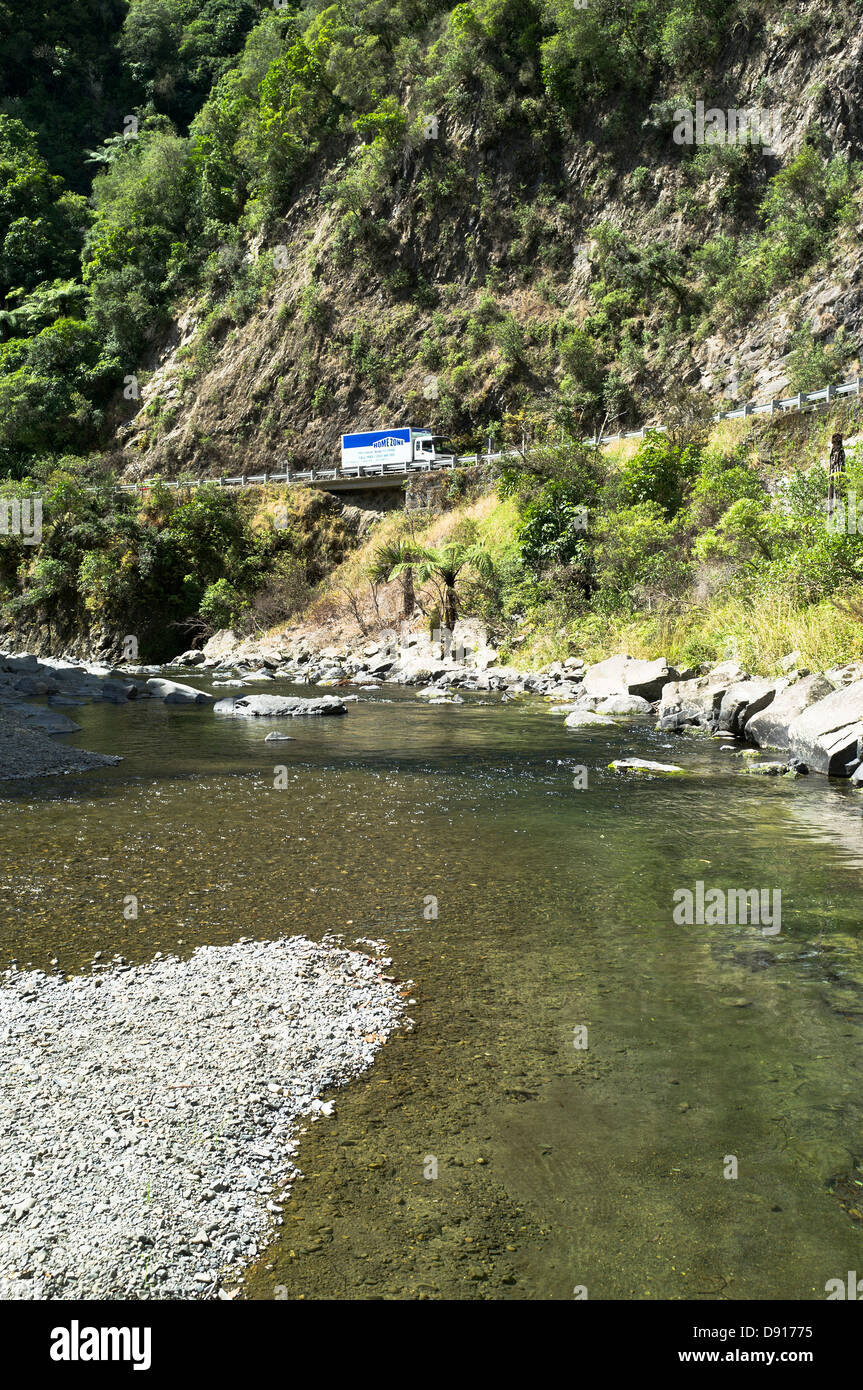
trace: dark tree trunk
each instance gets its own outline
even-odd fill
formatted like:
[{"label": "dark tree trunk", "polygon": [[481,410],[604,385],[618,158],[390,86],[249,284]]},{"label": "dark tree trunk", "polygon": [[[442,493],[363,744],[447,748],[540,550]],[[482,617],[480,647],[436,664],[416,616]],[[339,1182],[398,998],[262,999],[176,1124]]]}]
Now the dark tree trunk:
[{"label": "dark tree trunk", "polygon": [[403,617],[407,619],[413,615],[416,605],[413,576],[412,570],[408,569],[403,572],[402,578],[403,596]]},{"label": "dark tree trunk", "polygon": [[445,586],[445,601],[444,622],[446,627],[453,632],[457,619],[457,603],[455,589],[450,583]]}]

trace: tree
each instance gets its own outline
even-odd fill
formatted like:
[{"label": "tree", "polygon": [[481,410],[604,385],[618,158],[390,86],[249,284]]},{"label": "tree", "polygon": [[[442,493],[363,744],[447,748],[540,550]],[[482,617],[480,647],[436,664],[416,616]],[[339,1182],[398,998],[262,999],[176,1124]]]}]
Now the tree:
[{"label": "tree", "polygon": [[450,542],[436,548],[418,548],[415,556],[396,565],[390,575],[391,580],[408,566],[415,571],[417,582],[424,583],[435,578],[444,588],[444,624],[452,632],[458,619],[456,585],[460,572],[469,566],[482,578],[492,578],[494,571],[493,562],[489,553],[481,543]]},{"label": "tree", "polygon": [[367,573],[373,583],[387,582],[398,574],[402,579],[403,617],[408,620],[415,610],[416,604],[413,577],[414,568],[422,554],[420,548],[410,540],[401,538],[381,544],[375,551]]},{"label": "tree", "polygon": [[14,289],[30,291],[42,281],[74,272],[89,215],[84,199],[68,192],[61,178],[50,173],[46,162],[40,153],[35,135],[18,120],[0,113],[0,296],[6,296]]},{"label": "tree", "polygon": [[686,486],[697,464],[697,453],[693,450],[680,450],[666,434],[652,433],[646,436],[631,459],[627,460],[621,471],[621,480],[629,500],[634,504],[649,502],[658,504],[669,518],[681,507]]}]

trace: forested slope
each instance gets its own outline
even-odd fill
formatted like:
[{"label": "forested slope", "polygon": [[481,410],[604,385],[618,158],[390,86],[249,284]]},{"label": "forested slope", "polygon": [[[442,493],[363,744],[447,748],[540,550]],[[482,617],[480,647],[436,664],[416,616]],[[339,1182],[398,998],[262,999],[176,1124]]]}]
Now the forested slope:
[{"label": "forested slope", "polygon": [[[0,122],[1,462],[14,474],[33,454],[120,448],[115,466],[220,472],[330,454],[342,429],[410,413],[468,443],[519,411],[576,431],[609,417],[624,423],[650,415],[670,385],[683,381],[729,399],[833,379],[855,366],[863,302],[858,278],[861,6],[847,2],[825,14],[818,4],[590,0],[582,9],[560,0],[479,0],[471,5],[352,3],[268,7],[256,0],[92,0],[24,15],[7,3],[0,14],[9,31]],[[773,116],[772,154],[757,143],[675,144],[675,108],[756,108]]]},{"label": "forested slope", "polygon": [[[27,7],[0,2],[0,470],[10,488],[39,486],[46,500],[46,538],[37,551],[8,536],[0,545],[0,579],[6,619],[18,629],[60,614],[61,630],[142,631],[160,655],[205,625],[282,619],[300,610],[352,539],[329,503],[297,503],[281,530],[255,505],[154,493],[142,510],[111,495],[113,479],[223,475],[333,459],[342,431],[412,418],[445,433],[463,450],[496,440],[554,446],[536,468],[504,479],[519,516],[495,591],[478,606],[505,631],[512,615],[535,611],[562,633],[589,613],[681,611],[725,586],[786,596],[794,611],[859,583],[858,536],[824,536],[822,433],[781,450],[784,467],[805,477],[782,512],[764,438],[706,440],[698,419],[719,404],[822,386],[858,372],[863,295],[860,272],[863,4],[772,0],[481,0],[456,6],[408,0],[266,5],[260,0],[84,0],[75,6]],[[667,448],[649,445],[634,462],[589,460],[574,442],[605,422],[614,429],[653,418],[687,421]],[[572,514],[588,503],[597,519],[587,536],[573,530]],[[748,136],[728,137],[734,111],[752,113]]]}]

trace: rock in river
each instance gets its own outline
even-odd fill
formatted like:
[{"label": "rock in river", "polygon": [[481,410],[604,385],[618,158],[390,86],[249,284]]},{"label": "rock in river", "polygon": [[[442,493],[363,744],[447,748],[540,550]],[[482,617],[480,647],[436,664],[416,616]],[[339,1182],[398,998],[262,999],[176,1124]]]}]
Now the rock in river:
[{"label": "rock in river", "polygon": [[163,699],[166,704],[187,703],[212,703],[213,697],[207,693],[190,686],[159,678],[149,678],[146,683],[146,687],[155,698]]},{"label": "rock in river", "polygon": [[619,773],[629,773],[637,775],[663,775],[670,776],[683,774],[685,770],[676,765],[664,764],[654,761],[637,758],[613,760],[608,766]]},{"label": "rock in river", "polygon": [[662,732],[691,726],[714,729],[718,721],[722,701],[730,686],[746,679],[745,673],[735,663],[726,663],[714,668],[704,677],[670,682],[663,688],[659,710],[659,727]]},{"label": "rock in river", "polygon": [[602,699],[595,705],[594,712],[602,715],[619,716],[628,716],[649,715],[653,712],[649,702],[640,696],[626,695],[619,695]]},{"label": "rock in river", "polygon": [[579,728],[593,726],[599,726],[614,727],[616,721],[607,716],[593,713],[582,709],[576,709],[565,719],[565,728]]},{"label": "rock in river", "polygon": [[347,713],[347,705],[336,696],[325,696],[318,698],[305,698],[289,696],[249,695],[221,700],[214,705],[214,713],[237,717],[252,717],[281,718],[303,716],[343,715]]},{"label": "rock in river", "polygon": [[741,735],[745,730],[749,720],[769,706],[777,693],[781,692],[785,682],[761,678],[750,678],[732,684],[726,690],[721,700],[717,727],[720,732]]},{"label": "rock in river", "polygon": [[678,678],[678,672],[667,664],[663,657],[653,661],[634,659],[625,654],[611,657],[588,668],[585,674],[582,691],[585,696],[597,696],[601,698],[617,696],[637,696],[649,702],[659,699],[664,686]]}]

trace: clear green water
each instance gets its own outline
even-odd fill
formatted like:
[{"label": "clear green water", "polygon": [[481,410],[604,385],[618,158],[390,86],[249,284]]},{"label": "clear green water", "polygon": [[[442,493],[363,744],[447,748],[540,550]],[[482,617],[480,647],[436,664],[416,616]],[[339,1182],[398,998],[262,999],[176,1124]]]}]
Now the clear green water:
[{"label": "clear green water", "polygon": [[[305,1175],[285,1209],[284,1230],[250,1275],[252,1297],[290,1297],[569,1298],[583,1284],[592,1299],[823,1298],[825,1281],[863,1267],[863,1226],[854,1213],[863,1149],[863,962],[859,908],[863,850],[863,796],[812,778],[790,783],[742,776],[739,761],[707,739],[671,740],[648,729],[569,733],[540,701],[428,707],[412,695],[383,690],[341,719],[292,722],[293,743],[264,744],[269,724],[218,719],[206,710],[157,705],[83,707],[75,743],[125,755],[116,769],[0,788],[0,962],[84,969],[96,950],[136,960],[247,936],[334,932],[387,939],[397,976],[413,982],[415,1031],[394,1036],[368,1074],[338,1095],[335,1116],[311,1125],[299,1156]],[[783,931],[771,939],[750,926],[675,926],[671,893],[699,879],[716,886],[781,888]],[[683,762],[687,779],[632,783],[605,770],[611,757],[630,754]],[[140,897],[140,919],[124,922],[124,895]],[[573,767],[588,766],[589,789],[573,789]],[[587,1025],[589,1049],[575,1050],[572,1029]],[[723,1177],[725,1155],[737,1156],[739,1178]],[[275,764],[289,768],[286,788],[273,787]],[[438,920],[423,917],[428,894],[438,897]]]}]

